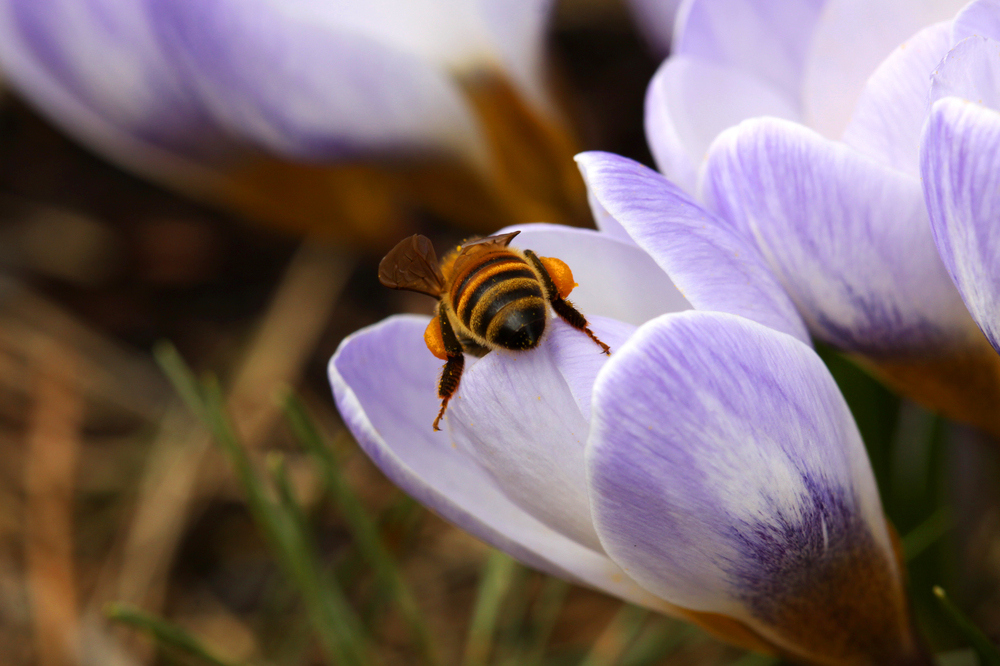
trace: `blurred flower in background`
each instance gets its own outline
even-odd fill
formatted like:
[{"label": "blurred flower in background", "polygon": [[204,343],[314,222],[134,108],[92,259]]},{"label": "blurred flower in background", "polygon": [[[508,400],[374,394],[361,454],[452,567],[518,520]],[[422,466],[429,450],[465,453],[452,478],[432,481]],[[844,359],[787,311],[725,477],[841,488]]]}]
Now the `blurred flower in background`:
[{"label": "blurred flower in background", "polygon": [[439,434],[429,427],[437,408],[435,385],[441,363],[423,346],[424,317],[396,316],[348,337],[329,363],[336,402],[349,428],[376,465],[410,494],[456,524],[532,566],[696,623],[730,642],[815,663],[923,663],[910,620],[898,562],[862,442],[848,410],[828,371],[810,347],[802,322],[756,249],[658,174],[630,160],[601,152],[578,157],[603,233],[532,224],[519,229],[518,245],[566,260],[580,286],[573,297],[600,338],[613,347],[610,359],[594,352],[591,341],[557,319],[538,349],[519,353],[491,352],[467,369]]},{"label": "blurred flower in background", "polygon": [[142,0],[6,0],[0,4],[0,64],[10,84],[56,124],[93,149],[131,170],[209,201],[234,207],[249,216],[296,229],[309,229],[357,242],[389,243],[406,230],[405,209],[419,204],[462,226],[482,231],[524,219],[571,223],[584,220],[583,190],[571,161],[574,146],[548,81],[544,41],[552,0],[460,0],[424,2],[299,0],[288,2],[213,0],[209,2]]},{"label": "blurred flower in background", "polygon": [[[920,162],[920,149],[933,154],[951,138],[934,138],[935,122],[923,133],[931,103],[947,95],[979,100],[973,85],[945,84],[959,80],[980,81],[992,71],[987,58],[963,58],[970,39],[995,25],[1000,7],[995,1],[886,2],[789,0],[763,3],[742,0],[694,1],[680,15],[672,52],[648,87],[646,115],[647,137],[661,172],[690,192],[697,192],[706,205],[756,241],[817,339],[855,355],[893,388],[944,414],[999,434],[1000,362],[977,329],[938,254],[928,210],[940,190],[940,171]],[[952,160],[964,161],[969,152],[952,155]],[[989,257],[996,249],[980,247]]]},{"label": "blurred flower in background", "polygon": [[661,57],[665,57],[670,50],[678,9],[681,4],[681,0],[629,0],[628,4],[636,18],[637,27],[643,33],[653,50]]}]

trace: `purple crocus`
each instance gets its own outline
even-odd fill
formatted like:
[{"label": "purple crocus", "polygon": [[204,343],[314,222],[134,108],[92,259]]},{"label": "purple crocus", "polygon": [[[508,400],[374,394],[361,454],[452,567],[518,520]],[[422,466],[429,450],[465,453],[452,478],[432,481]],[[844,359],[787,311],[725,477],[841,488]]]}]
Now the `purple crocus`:
[{"label": "purple crocus", "polygon": [[555,111],[544,84],[543,38],[552,2],[541,0],[0,0],[0,66],[6,81],[54,123],[91,148],[129,169],[200,195],[253,206],[262,189],[279,190],[269,212],[281,217],[310,202],[290,192],[311,182],[325,212],[308,211],[321,223],[337,216],[338,197],[357,193],[363,174],[343,186],[317,175],[275,176],[272,163],[328,164],[351,160],[399,160],[418,155],[458,160],[481,178],[496,177],[497,157],[477,105],[500,104],[491,94],[510,105],[492,112],[492,121],[517,115],[510,123],[555,123]]},{"label": "purple crocus", "polygon": [[609,359],[581,332],[552,317],[540,346],[527,352],[494,351],[468,365],[440,432],[430,429],[438,407],[435,387],[441,364],[423,344],[427,316],[395,316],[347,337],[329,364],[334,396],[346,424],[373,461],[400,487],[453,523],[536,568],[698,624],[728,641],[816,664],[923,663],[907,611],[901,573],[860,436],[836,384],[810,345],[802,322],[757,248],[658,174],[627,159],[599,152],[578,156],[601,232],[539,224],[519,227],[518,245],[565,260],[579,285],[571,297],[613,352]]},{"label": "purple crocus", "polygon": [[996,339],[996,247],[990,236],[996,173],[988,119],[995,115],[995,41],[1000,5],[996,0],[956,1],[867,0],[693,0],[680,12],[673,52],[650,85],[647,98],[647,136],[661,172],[700,199],[729,224],[752,239],[790,295],[814,336],[854,355],[888,383],[945,414],[1000,433],[1000,358],[992,351],[975,323]]}]

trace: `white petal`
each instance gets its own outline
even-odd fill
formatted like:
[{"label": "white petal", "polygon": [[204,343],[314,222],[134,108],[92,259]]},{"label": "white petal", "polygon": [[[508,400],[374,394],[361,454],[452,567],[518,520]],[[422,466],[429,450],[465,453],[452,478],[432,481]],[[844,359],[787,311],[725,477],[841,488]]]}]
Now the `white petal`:
[{"label": "white petal", "polygon": [[650,256],[631,242],[624,242],[595,231],[548,224],[514,225],[500,232],[520,230],[521,234],[514,240],[514,245],[531,250],[540,256],[549,256],[563,260],[570,268],[578,285],[568,297],[585,316],[598,315],[637,325],[666,312],[689,309],[690,305],[663,271]]},{"label": "white petal", "polygon": [[950,24],[943,21],[923,29],[892,53],[876,70],[865,85],[851,120],[842,138],[848,145],[886,165],[912,175],[919,173],[919,145],[921,131],[927,114],[932,72],[950,48]]},{"label": "white petal", "polygon": [[828,138],[840,138],[849,121],[866,81],[880,63],[917,31],[930,24],[952,18],[966,4],[964,0],[829,0],[820,18],[807,61],[804,82],[805,123]]},{"label": "white petal", "polygon": [[[536,349],[519,352],[495,350],[476,362],[464,372],[458,393],[450,404],[445,420],[455,442],[478,461],[508,498],[542,522],[579,543],[601,553],[601,547],[592,524],[583,460],[585,442],[589,433],[590,394],[596,374],[608,358],[592,340],[556,317],[549,320],[546,336]],[[634,327],[611,320],[591,318],[591,329],[614,350],[632,333]]]},{"label": "white petal", "polygon": [[696,0],[688,3],[678,17],[677,38],[672,55],[684,55],[720,65],[737,68],[772,86],[797,107],[800,102],[801,82],[806,53],[825,0]]},{"label": "white petal", "polygon": [[967,5],[954,19],[952,29],[952,42],[955,44],[970,36],[976,35],[1000,41],[1000,0],[975,0]]},{"label": "white petal", "polygon": [[758,116],[774,116],[794,120],[799,119],[793,101],[785,97],[774,87],[744,71],[686,56],[676,56],[668,59],[653,78],[647,91],[645,121],[647,139],[661,173],[690,193],[694,193],[698,173],[710,144],[721,131],[747,118]]},{"label": "white petal", "polygon": [[640,604],[662,609],[666,604],[642,590],[606,556],[564,536],[536,519],[508,498],[473,458],[453,444],[445,432],[434,432],[430,426],[439,406],[435,385],[442,363],[428,352],[421,335],[428,318],[398,315],[346,337],[330,362],[329,371],[335,400],[348,428],[376,465],[407,493],[453,523],[534,568],[593,587]]}]

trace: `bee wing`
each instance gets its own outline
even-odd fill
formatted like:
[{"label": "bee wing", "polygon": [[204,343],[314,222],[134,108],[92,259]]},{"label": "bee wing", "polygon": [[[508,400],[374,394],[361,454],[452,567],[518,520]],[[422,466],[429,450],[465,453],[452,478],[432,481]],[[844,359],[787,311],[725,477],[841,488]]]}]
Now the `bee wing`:
[{"label": "bee wing", "polygon": [[462,249],[480,245],[494,245],[500,247],[507,247],[510,243],[512,239],[520,233],[519,230],[508,233],[482,238],[475,239],[464,242],[461,246]]},{"label": "bee wing", "polygon": [[438,298],[442,292],[445,284],[432,243],[429,239],[421,235],[413,235],[400,242],[381,260],[379,267],[379,280],[384,286],[396,289],[411,290]]}]

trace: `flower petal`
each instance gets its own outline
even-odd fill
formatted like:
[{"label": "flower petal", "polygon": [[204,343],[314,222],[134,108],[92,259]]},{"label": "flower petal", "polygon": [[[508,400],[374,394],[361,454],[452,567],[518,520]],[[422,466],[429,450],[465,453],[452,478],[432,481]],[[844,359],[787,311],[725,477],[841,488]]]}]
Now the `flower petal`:
[{"label": "flower petal", "polygon": [[816,28],[807,60],[804,81],[804,104],[806,123],[828,138],[840,138],[868,78],[878,65],[896,48],[924,26],[952,18],[968,0],[881,0],[875,3],[868,0],[828,0]]},{"label": "flower petal", "polygon": [[937,101],[932,107],[923,143],[922,164],[926,201],[938,249],[947,269],[972,315],[995,349],[1000,352],[1000,230],[997,223],[1000,218],[1000,112],[953,97]]},{"label": "flower petal", "polygon": [[505,71],[531,101],[542,108],[546,108],[550,101],[544,85],[545,79],[544,63],[545,49],[545,33],[555,0],[478,0],[479,8]]},{"label": "flower petal", "polygon": [[823,663],[891,663],[890,653],[909,642],[906,604],[890,538],[865,450],[849,409],[824,364],[811,349],[794,338],[736,316],[717,313],[687,312],[663,316],[642,326],[600,372],[595,385],[591,436],[586,453],[595,525],[607,552],[646,588],[677,605],[739,618],[774,643]]},{"label": "flower petal", "polygon": [[409,0],[403,3],[396,0],[367,0],[363,2],[334,2],[311,0],[262,0],[259,5],[272,8],[282,8],[291,17],[366,36],[375,41],[442,67],[458,68],[470,61],[486,61],[493,55],[490,33],[481,11],[481,3],[475,0]]},{"label": "flower petal", "polygon": [[[140,4],[111,0],[39,0],[35,2],[7,2],[0,6],[0,60],[6,80],[66,132],[120,162],[145,173],[176,179],[196,168],[192,159],[226,149],[225,141],[202,105],[186,87],[180,75],[156,44],[148,17]],[[202,171],[196,177],[210,177]]]},{"label": "flower petal", "polygon": [[919,180],[882,166],[838,142],[830,141],[799,125],[774,119],[755,119],[726,132],[714,143],[706,173],[703,196],[722,216],[751,233],[815,335],[843,349],[878,355],[921,351],[960,339],[964,342],[969,331],[969,318],[934,248]]},{"label": "flower petal", "polygon": [[613,239],[632,244],[634,243],[628,233],[600,203],[587,186],[587,192],[588,204],[598,230],[603,234]]},{"label": "flower petal", "polygon": [[231,131],[279,153],[299,158],[313,159],[350,156],[359,152],[405,147],[446,149],[481,160],[484,148],[471,115],[454,82],[436,66],[416,56],[337,23],[329,14],[332,7],[351,3],[319,3],[303,0],[283,4],[264,0],[151,0],[151,20],[161,39],[218,122]]},{"label": "flower petal", "polygon": [[768,115],[792,119],[799,118],[793,100],[783,97],[781,93],[766,82],[738,69],[685,56],[673,56],[664,62],[650,83],[647,92],[645,112],[645,124],[647,139],[661,173],[689,192],[694,192],[698,171],[710,144],[719,132],[749,117]]},{"label": "flower petal", "polygon": [[[479,462],[509,499],[543,523],[592,550],[602,552],[592,523],[584,467],[584,447],[589,431],[590,395],[594,379],[607,358],[593,341],[557,318],[552,318],[544,341],[534,350],[519,352],[495,350],[473,364],[463,375],[458,394],[452,399],[445,420],[455,443]],[[612,320],[592,318],[591,327],[606,344],[617,350],[635,328]]]},{"label": "flower petal", "polygon": [[956,44],[969,36],[976,35],[987,37],[996,41],[1000,41],[1000,0],[975,0],[967,5],[955,18],[952,25],[952,42]]},{"label": "flower petal", "polygon": [[931,81],[930,96],[930,103],[948,97],[961,98],[1000,111],[1000,42],[985,37],[971,36],[957,44],[947,55],[935,71]]},{"label": "flower petal", "polygon": [[656,54],[663,57],[670,51],[673,37],[677,12],[678,8],[681,4],[681,0],[629,0],[629,5],[635,17],[636,26],[652,46]]},{"label": "flower petal", "polygon": [[681,292],[696,309],[713,310],[741,315],[808,341],[808,336],[794,307],[755,247],[727,224],[703,208],[657,173],[629,159],[608,153],[589,152],[578,155],[577,159],[589,187],[601,204],[621,223],[638,245],[646,251],[675,283]]},{"label": "flower petal", "polygon": [[428,318],[398,315],[351,335],[342,342],[329,367],[331,386],[341,415],[363,449],[380,469],[406,492],[464,530],[505,551],[530,566],[654,608],[666,605],[644,592],[607,557],[549,528],[511,501],[471,456],[454,446],[446,432],[434,432],[430,425],[439,407],[435,385],[441,364],[424,346],[422,334]]},{"label": "flower petal", "polygon": [[673,55],[682,55],[740,69],[771,85],[796,107],[799,102],[803,69],[811,38],[825,0],[771,0],[767,2],[756,2],[752,0],[695,0],[686,5],[686,11],[680,15]]},{"label": "flower petal", "polygon": [[519,230],[521,234],[513,241],[516,246],[531,250],[540,256],[550,256],[563,260],[570,268],[578,285],[568,297],[587,317],[598,315],[637,325],[664,313],[686,309],[691,307],[668,277],[653,259],[631,241],[623,242],[596,231],[549,224],[528,224],[509,227],[497,233]]},{"label": "flower petal", "polygon": [[920,136],[927,113],[931,74],[951,47],[949,22],[941,22],[923,29],[895,50],[875,71],[865,85],[843,137],[844,142],[861,152],[886,165],[912,175],[919,173],[919,150]]}]

